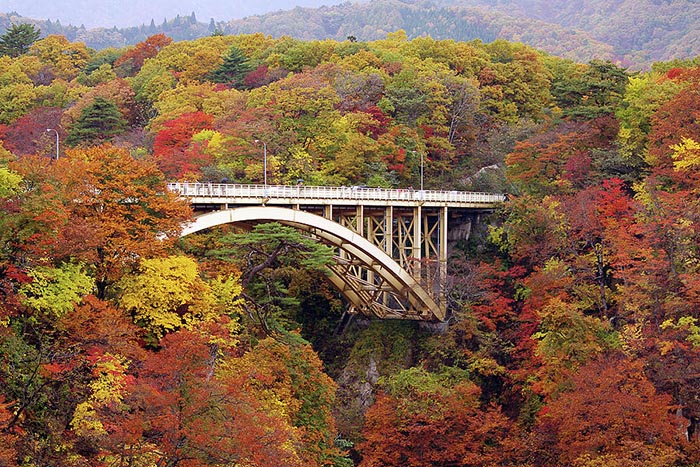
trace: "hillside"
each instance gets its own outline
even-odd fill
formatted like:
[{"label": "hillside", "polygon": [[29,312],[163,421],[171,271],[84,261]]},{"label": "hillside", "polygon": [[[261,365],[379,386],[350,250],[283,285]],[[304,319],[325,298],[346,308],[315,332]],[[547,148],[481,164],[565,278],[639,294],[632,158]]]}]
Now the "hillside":
[{"label": "hillside", "polygon": [[516,0],[496,1],[471,0],[467,1],[443,0],[439,2],[422,1],[383,0],[369,3],[345,4],[317,9],[299,9],[228,22],[226,30],[232,33],[262,31],[276,36],[287,35],[309,39],[333,38],[340,41],[348,35],[353,35],[362,40],[376,40],[393,30],[404,29],[410,37],[428,36],[438,39],[471,40],[477,38],[487,42],[497,38],[521,42],[556,55],[579,61],[587,61],[593,58],[610,59],[633,68],[644,68],[653,62],[692,57],[700,54],[700,33],[696,26],[700,21],[700,4],[689,0],[669,2],[651,0],[631,1],[618,0],[614,1],[589,0],[573,1]]},{"label": "hillside", "polygon": [[[700,63],[657,63],[653,70],[633,73],[609,61],[575,62],[545,54],[522,43],[440,40],[395,31],[378,40],[305,40],[261,34],[215,35],[180,42],[158,33],[132,47],[96,51],[58,35],[42,38],[26,24],[0,40],[0,361],[0,466],[359,467],[451,466],[568,467],[698,467],[700,449]],[[401,189],[462,190],[509,194],[501,210],[481,214],[455,236],[435,217],[421,230],[434,241],[388,242],[388,231],[409,237],[411,218],[398,206],[371,210],[386,220],[374,222],[357,210],[324,210],[330,218],[397,251],[420,282],[427,279],[412,266],[443,272],[448,320],[430,325],[355,315],[345,299],[349,294],[368,299],[385,286],[375,273],[347,289],[331,276],[359,268],[352,255],[369,256],[316,230],[294,230],[301,223],[221,226],[182,236],[194,213],[165,182],[298,185],[310,186],[368,186]],[[445,265],[414,253],[431,251],[445,232],[452,244]],[[165,24],[182,32],[203,26],[189,15]],[[326,26],[337,34],[358,34],[337,18]]]},{"label": "hillside", "polygon": [[594,58],[614,59],[613,47],[583,32],[547,23],[542,20],[511,16],[485,7],[436,6],[431,2],[407,2],[399,0],[381,0],[376,2],[352,4],[347,3],[333,7],[314,9],[297,8],[293,10],[252,17],[228,22],[223,30],[232,33],[248,33],[263,31],[276,37],[286,35],[307,40],[329,38],[340,40],[352,35],[359,40],[377,40],[385,37],[388,32],[405,30],[409,38],[427,36],[437,39],[451,39],[461,41],[480,40],[488,43],[498,38],[522,42],[563,57],[579,61],[587,61]]},{"label": "hillside", "polygon": [[[625,63],[632,64],[691,57],[700,54],[700,31],[697,26],[700,22],[700,3],[692,0],[578,0],[441,0],[446,5],[456,5],[469,6],[477,4],[498,12],[504,15],[542,21],[565,29],[583,32],[592,38],[613,47],[614,54]],[[528,43],[538,48],[537,38]]]},{"label": "hillside", "polygon": [[[261,32],[274,37],[288,36],[305,40],[344,39],[351,35],[358,40],[377,40],[396,30],[405,30],[409,38],[425,36],[462,41],[477,39],[488,43],[497,38],[521,42],[555,55],[581,62],[597,59],[609,59],[632,69],[648,69],[653,62],[687,58],[700,55],[700,31],[694,26],[700,23],[700,4],[687,0],[668,2],[653,0],[630,1],[618,0],[611,2],[598,0],[564,1],[519,0],[421,1],[381,0],[372,2],[347,3],[317,8],[298,8],[222,21],[198,17],[195,13],[160,20],[164,15],[157,15],[157,21],[123,28],[96,28],[92,29],[42,20],[30,20],[45,32],[61,34],[72,40],[81,41],[94,48],[119,47],[141,41],[150,35],[162,32],[176,40],[185,40],[209,35],[216,31],[232,34]],[[10,24],[29,20],[15,15],[0,14],[0,32]]]},{"label": "hillside", "polygon": [[225,1],[213,0],[92,0],[34,0],[30,2],[23,0],[3,0],[0,4],[1,11],[16,11],[25,16],[48,19],[78,26],[83,25],[90,28],[130,27],[144,23],[148,24],[152,19],[160,23],[165,18],[173,18],[177,16],[188,16],[193,13],[207,23],[212,18],[219,21],[259,14],[285,9],[289,9],[291,5],[313,7],[339,3],[343,0],[267,0],[263,2],[253,2],[242,0],[229,0]]}]

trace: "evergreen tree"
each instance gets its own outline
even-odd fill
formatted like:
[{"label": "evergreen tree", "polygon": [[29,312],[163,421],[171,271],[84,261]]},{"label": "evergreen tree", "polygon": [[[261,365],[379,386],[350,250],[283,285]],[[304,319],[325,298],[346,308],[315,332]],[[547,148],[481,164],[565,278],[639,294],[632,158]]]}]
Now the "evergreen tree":
[{"label": "evergreen tree", "polygon": [[229,50],[222,64],[206,76],[211,81],[217,83],[229,84],[237,88],[242,85],[244,76],[252,70],[252,68],[245,54],[236,46],[232,46]]},{"label": "evergreen tree", "polygon": [[30,47],[40,36],[40,31],[33,25],[27,23],[18,25],[13,24],[4,35],[0,36],[0,55],[8,55],[11,57],[17,57],[28,52]]},{"label": "evergreen tree", "polygon": [[626,70],[609,61],[591,60],[586,69],[580,76],[568,77],[554,81],[552,88],[552,93],[559,105],[563,110],[563,115],[569,117],[580,120],[591,120],[604,115],[612,114],[622,99],[630,76]]},{"label": "evergreen tree", "polygon": [[71,146],[75,146],[82,142],[98,142],[108,140],[114,136],[123,133],[127,126],[126,121],[114,103],[102,97],[96,97],[92,104],[88,106],[81,112],[81,116],[70,131],[65,143]]}]

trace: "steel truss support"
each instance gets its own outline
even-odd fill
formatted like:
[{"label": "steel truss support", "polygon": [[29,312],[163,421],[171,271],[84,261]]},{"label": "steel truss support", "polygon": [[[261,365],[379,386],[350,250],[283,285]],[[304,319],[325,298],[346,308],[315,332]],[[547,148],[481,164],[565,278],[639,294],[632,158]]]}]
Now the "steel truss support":
[{"label": "steel truss support", "polygon": [[[445,287],[447,275],[447,257],[448,239],[447,235],[448,207],[426,208],[419,205],[409,208],[395,209],[391,206],[383,207],[366,207],[361,205],[353,208],[347,207],[326,210],[326,217],[361,235],[373,244],[387,253],[423,287],[429,292],[441,307],[445,304]],[[364,288],[373,287],[379,288],[383,285],[373,271],[355,265],[342,271],[342,273],[357,279]],[[374,297],[374,301],[379,300],[384,304],[396,300],[385,297],[380,298]],[[347,260],[347,252],[339,251],[339,260]]]},{"label": "steel truss support", "polygon": [[322,216],[299,210],[269,206],[245,207],[211,212],[200,216],[184,231],[183,235],[225,223],[249,224],[276,221],[304,231],[336,249],[335,263],[331,267],[330,280],[351,305],[350,311],[381,318],[444,320],[446,312],[445,287],[447,270],[448,220],[448,207],[411,207],[375,206],[337,206],[327,205],[319,212]]},{"label": "steel truss support", "polygon": [[[250,225],[256,223],[277,222],[294,227],[317,238],[322,242],[335,248],[337,252],[336,262],[331,267],[330,280],[350,303],[352,309],[367,315],[387,319],[407,319],[433,321],[445,319],[445,307],[439,305],[420,284],[382,249],[354,231],[332,220],[307,212],[278,207],[260,206],[216,211],[201,215],[183,230],[182,236],[219,225],[228,224]],[[362,215],[355,215],[356,219],[363,219]]]}]

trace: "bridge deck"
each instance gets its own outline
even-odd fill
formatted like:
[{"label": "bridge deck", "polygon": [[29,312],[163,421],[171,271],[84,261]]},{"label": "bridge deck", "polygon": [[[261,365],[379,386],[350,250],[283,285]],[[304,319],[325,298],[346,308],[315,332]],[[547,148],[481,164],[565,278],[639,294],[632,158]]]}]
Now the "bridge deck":
[{"label": "bridge deck", "polygon": [[296,205],[300,204],[337,205],[355,205],[410,206],[472,208],[492,208],[504,202],[504,196],[500,194],[473,192],[377,188],[357,187],[303,186],[253,185],[196,183],[169,183],[168,188],[189,199],[193,205],[221,204],[255,204]]}]

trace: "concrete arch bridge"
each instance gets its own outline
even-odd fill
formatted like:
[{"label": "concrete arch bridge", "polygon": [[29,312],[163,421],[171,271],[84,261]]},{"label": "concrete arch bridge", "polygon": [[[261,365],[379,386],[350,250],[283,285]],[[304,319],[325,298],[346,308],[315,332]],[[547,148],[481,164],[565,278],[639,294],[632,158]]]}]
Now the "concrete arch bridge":
[{"label": "concrete arch bridge", "polygon": [[444,321],[446,316],[446,287],[448,247],[452,242],[468,238],[472,224],[483,214],[492,211],[504,201],[502,194],[424,190],[404,190],[358,187],[283,186],[186,183],[170,183],[167,188],[188,199],[194,209],[195,220],[184,228],[182,236],[224,224],[238,224],[245,227],[258,223],[275,222],[296,228],[334,248],[336,253],[330,279],[350,305],[349,312],[385,319],[405,319],[431,321]]}]

